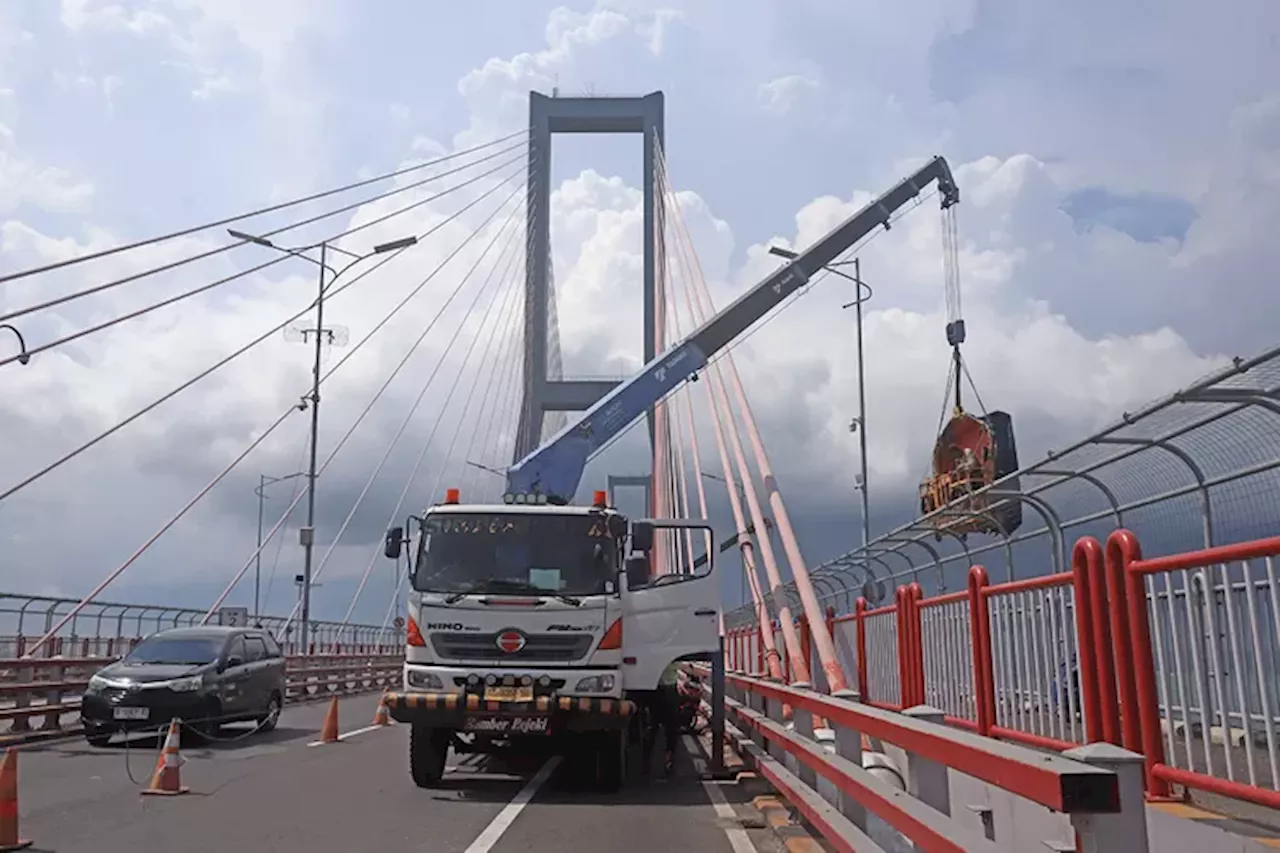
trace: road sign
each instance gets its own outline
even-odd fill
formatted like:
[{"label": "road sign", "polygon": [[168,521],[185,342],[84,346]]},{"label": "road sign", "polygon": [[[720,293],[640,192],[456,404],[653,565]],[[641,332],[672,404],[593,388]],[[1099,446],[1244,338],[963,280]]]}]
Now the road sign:
[{"label": "road sign", "polygon": [[219,624],[224,626],[235,627],[244,627],[248,625],[249,611],[247,607],[222,607],[219,611]]}]

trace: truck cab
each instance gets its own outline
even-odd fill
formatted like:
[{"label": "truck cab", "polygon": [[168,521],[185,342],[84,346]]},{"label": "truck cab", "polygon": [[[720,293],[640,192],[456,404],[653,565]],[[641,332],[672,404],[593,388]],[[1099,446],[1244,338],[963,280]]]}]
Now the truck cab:
[{"label": "truck cab", "polygon": [[718,648],[719,599],[709,554],[704,570],[653,575],[654,540],[665,529],[709,527],[697,521],[630,520],[607,505],[604,492],[596,492],[589,507],[518,501],[495,505],[463,504],[456,489],[449,489],[444,500],[404,527],[387,532],[386,555],[396,559],[409,552],[409,592],[403,689],[386,697],[391,717],[411,725],[410,766],[412,778],[421,788],[438,785],[448,751],[485,752],[530,741],[588,758],[600,788],[615,789],[624,777],[628,743],[634,741],[645,700],[657,687],[661,672],[674,661],[705,659]]}]

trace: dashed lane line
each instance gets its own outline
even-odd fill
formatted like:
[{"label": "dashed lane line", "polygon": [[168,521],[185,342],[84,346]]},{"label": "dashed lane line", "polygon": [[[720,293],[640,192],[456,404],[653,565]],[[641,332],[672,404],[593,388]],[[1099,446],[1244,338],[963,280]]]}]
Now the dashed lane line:
[{"label": "dashed lane line", "polygon": [[548,779],[562,760],[560,756],[552,756],[538,771],[469,846],[465,849],[464,853],[488,853],[499,840]]},{"label": "dashed lane line", "polygon": [[[390,726],[377,725],[375,724],[338,734],[338,740],[342,741],[348,738],[379,729],[386,728],[390,728]],[[317,740],[307,744],[308,747],[314,747],[323,745],[328,742],[321,740]]]}]

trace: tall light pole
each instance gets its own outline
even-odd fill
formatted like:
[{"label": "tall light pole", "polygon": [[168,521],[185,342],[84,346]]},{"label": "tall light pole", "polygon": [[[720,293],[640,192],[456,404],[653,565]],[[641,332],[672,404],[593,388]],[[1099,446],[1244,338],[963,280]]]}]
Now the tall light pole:
[{"label": "tall light pole", "polygon": [[27,351],[25,340],[19,329],[11,324],[0,324],[0,330],[10,330],[17,338],[20,350],[17,360],[20,364],[25,365],[29,363],[30,359],[30,355]]},{"label": "tall light pole", "polygon": [[[300,531],[300,542],[304,551],[304,566],[302,586],[300,645],[303,655],[309,652],[310,618],[310,591],[312,584],[312,574],[317,466],[317,445],[319,418],[321,367],[325,330],[323,324],[324,293],[339,277],[357,263],[374,255],[405,249],[417,243],[417,236],[411,236],[376,245],[370,252],[361,255],[330,245],[326,240],[314,245],[297,248],[281,247],[264,237],[228,229],[228,233],[233,237],[307,260],[318,265],[319,269],[316,304],[316,319],[312,389],[308,398],[304,398],[304,404],[309,400],[311,411],[308,480],[307,523]],[[342,269],[334,270],[327,262],[327,253],[329,249],[352,258]],[[318,247],[321,255],[318,261],[305,253]]]},{"label": "tall light pole", "polygon": [[[854,301],[846,304],[842,308],[854,307],[856,316],[856,336],[859,413],[849,424],[850,431],[859,433],[860,459],[860,473],[855,480],[855,488],[860,493],[862,514],[862,546],[866,546],[870,540],[869,498],[868,493],[868,457],[866,431],[865,374],[863,351],[863,305],[873,294],[873,290],[860,278],[860,259],[855,257],[852,261],[829,264],[823,267],[826,271],[855,283],[857,296]],[[796,257],[798,253],[772,245],[768,251],[774,255],[790,260]],[[836,267],[850,263],[854,270],[852,277]]]},{"label": "tall light pole", "polygon": [[260,484],[253,490],[258,498],[256,553],[255,558],[254,609],[254,619],[256,624],[260,617],[261,555],[263,544],[264,506],[265,500],[264,488],[268,485],[300,477],[306,476],[305,472],[297,472],[280,477],[273,477],[260,473]]}]

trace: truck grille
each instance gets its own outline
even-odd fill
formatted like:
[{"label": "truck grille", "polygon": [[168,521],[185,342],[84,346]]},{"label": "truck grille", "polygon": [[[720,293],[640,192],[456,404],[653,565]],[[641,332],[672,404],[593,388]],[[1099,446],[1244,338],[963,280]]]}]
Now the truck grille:
[{"label": "truck grille", "polygon": [[444,659],[495,661],[528,661],[573,662],[585,656],[592,646],[593,638],[588,634],[525,634],[525,645],[517,652],[506,652],[497,645],[498,632],[485,634],[446,632],[437,632],[430,635],[432,645],[437,656]]}]

